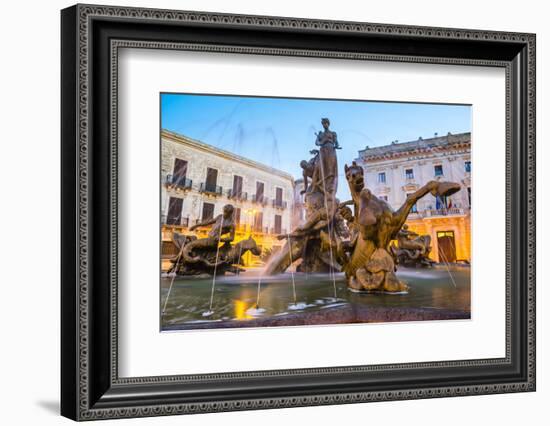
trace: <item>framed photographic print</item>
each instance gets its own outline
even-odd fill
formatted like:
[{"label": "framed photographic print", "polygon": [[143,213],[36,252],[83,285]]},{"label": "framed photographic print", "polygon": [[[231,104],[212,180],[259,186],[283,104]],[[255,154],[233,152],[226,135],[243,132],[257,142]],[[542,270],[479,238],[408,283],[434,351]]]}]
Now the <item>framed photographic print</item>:
[{"label": "framed photographic print", "polygon": [[535,36],[531,34],[83,5],[62,10],[62,414],[76,420],[131,417],[527,391],[535,390]]}]

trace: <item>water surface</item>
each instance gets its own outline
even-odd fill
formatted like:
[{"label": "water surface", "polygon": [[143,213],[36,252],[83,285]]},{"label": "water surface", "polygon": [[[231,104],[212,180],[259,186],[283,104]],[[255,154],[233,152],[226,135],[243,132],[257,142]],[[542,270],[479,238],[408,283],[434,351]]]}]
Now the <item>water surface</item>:
[{"label": "water surface", "polygon": [[[325,312],[345,307],[364,308],[385,308],[390,311],[402,308],[422,308],[464,311],[470,312],[470,268],[463,266],[451,266],[449,270],[444,266],[437,266],[431,269],[398,269],[397,276],[410,285],[408,294],[361,294],[350,292],[347,288],[343,274],[336,274],[334,278],[327,274],[312,274],[294,273],[295,286],[292,285],[292,274],[288,273],[270,277],[261,277],[261,270],[248,270],[239,276],[229,275],[216,278],[211,307],[212,277],[179,277],[174,280],[165,311],[161,318],[161,328],[166,329],[188,329],[207,324],[214,328],[224,323],[239,321],[249,321],[261,318],[276,318],[285,316]],[[172,278],[161,278],[161,290],[160,311],[164,307]],[[258,298],[258,284],[260,289]]]}]

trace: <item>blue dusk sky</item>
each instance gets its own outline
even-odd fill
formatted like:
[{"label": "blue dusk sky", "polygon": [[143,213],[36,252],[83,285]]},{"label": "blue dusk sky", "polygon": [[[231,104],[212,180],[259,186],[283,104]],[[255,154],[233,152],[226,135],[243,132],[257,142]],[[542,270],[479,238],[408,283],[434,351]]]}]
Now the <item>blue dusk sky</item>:
[{"label": "blue dusk sky", "polygon": [[341,176],[338,195],[345,198],[347,191],[343,178],[343,166],[358,157],[358,151],[368,146],[372,147],[390,144],[394,140],[405,142],[433,137],[435,133],[442,135],[471,131],[471,105],[459,105],[386,102],[252,97],[186,94],[165,94],[161,95],[161,127],[282,170],[291,173],[296,179],[301,177],[300,160],[311,158],[309,151],[315,148],[315,132],[322,130],[320,119],[327,116],[331,121],[330,129],[337,132],[339,143],[342,149],[337,151]]}]

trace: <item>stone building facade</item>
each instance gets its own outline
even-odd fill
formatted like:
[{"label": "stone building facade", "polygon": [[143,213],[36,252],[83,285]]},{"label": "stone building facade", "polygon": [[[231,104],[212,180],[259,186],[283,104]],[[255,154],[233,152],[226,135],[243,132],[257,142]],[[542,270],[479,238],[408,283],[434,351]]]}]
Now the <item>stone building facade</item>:
[{"label": "stone building facade", "polygon": [[435,136],[431,138],[401,143],[394,141],[389,145],[372,148],[367,147],[359,152],[357,161],[365,170],[366,184],[376,196],[387,201],[394,210],[403,204],[408,194],[412,193],[431,180],[453,181],[461,184],[462,189],[455,194],[444,199],[433,197],[430,193],[418,202],[411,213],[407,222],[409,229],[421,235],[427,234],[432,236],[432,259],[438,262],[471,261],[471,156],[471,133],[449,134],[445,136]]},{"label": "stone building facade", "polygon": [[[294,178],[289,174],[260,163],[167,130],[161,130],[161,216],[163,251],[165,257],[172,255],[173,248],[170,244],[172,232],[189,233],[188,228],[196,223],[221,214],[224,205],[231,204],[235,207],[235,220],[237,224],[236,242],[251,235],[264,250],[278,249],[282,243],[274,237],[279,234],[286,233],[290,230],[294,195]],[[261,261],[249,255],[248,262],[250,266]],[[208,230],[199,228],[196,234],[200,237],[204,236]]]}]

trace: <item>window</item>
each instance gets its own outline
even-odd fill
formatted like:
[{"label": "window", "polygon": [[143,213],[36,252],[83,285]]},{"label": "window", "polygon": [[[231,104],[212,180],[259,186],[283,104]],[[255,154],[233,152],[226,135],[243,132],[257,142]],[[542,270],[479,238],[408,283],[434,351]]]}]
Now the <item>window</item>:
[{"label": "window", "polygon": [[181,198],[170,197],[169,202],[168,213],[166,219],[166,223],[170,225],[180,225],[181,223],[182,207],[183,203],[183,199]]},{"label": "window", "polygon": [[207,175],[205,185],[205,190],[209,192],[218,192],[216,191],[217,181],[218,172],[216,169],[208,168],[207,169]]},{"label": "window", "polygon": [[386,176],[385,172],[381,172],[379,173],[378,174],[378,182],[381,183],[386,183]]},{"label": "window", "polygon": [[434,168],[434,174],[436,177],[439,176],[443,176],[443,166],[441,165],[435,165]]},{"label": "window", "polygon": [[437,195],[436,198],[436,210],[446,209],[451,207],[451,201],[445,196],[441,196]]},{"label": "window", "polygon": [[203,221],[211,219],[214,217],[214,204],[204,202],[203,205],[202,215],[202,219]]},{"label": "window", "polygon": [[[411,207],[410,213],[418,213],[417,204],[415,203],[412,208]],[[407,197],[412,194],[413,193],[409,193],[408,195],[407,193]]]},{"label": "window", "polygon": [[230,194],[234,197],[240,198],[242,196],[243,180],[242,176],[234,175],[233,181],[232,194]]},{"label": "window", "polygon": [[191,180],[187,179],[186,177],[188,169],[188,162],[179,158],[175,158],[173,167],[172,174],[167,176],[167,183],[173,185],[185,188],[191,188]]},{"label": "window", "polygon": [[456,261],[456,253],[455,236],[453,231],[441,231],[437,232],[438,254],[439,260],[447,264]]},{"label": "window", "polygon": [[276,188],[275,204],[278,206],[282,206],[282,203],[283,189],[279,187]]},{"label": "window", "polygon": [[263,213],[261,212],[256,212],[254,218],[254,231],[257,232],[262,232],[263,220]]},{"label": "window", "polygon": [[262,202],[264,197],[264,183],[262,182],[256,182],[256,201],[258,202]]},{"label": "window", "polygon": [[241,220],[241,208],[235,208],[234,213],[234,220],[236,225],[239,225]]},{"label": "window", "polygon": [[469,187],[467,188],[468,196],[468,204],[471,208],[471,188]]},{"label": "window", "polygon": [[405,175],[406,179],[414,179],[414,174],[413,169],[406,169],[405,171]]},{"label": "window", "polygon": [[280,215],[275,215],[274,220],[274,233],[277,234],[281,234],[282,230],[282,216]]},{"label": "window", "polygon": [[187,170],[188,163],[187,161],[176,158],[174,163],[173,174],[173,182],[177,184],[178,183],[184,183],[185,181]]},{"label": "window", "polygon": [[464,165],[465,167],[465,171],[466,173],[470,173],[471,171],[471,161],[465,161]]}]

